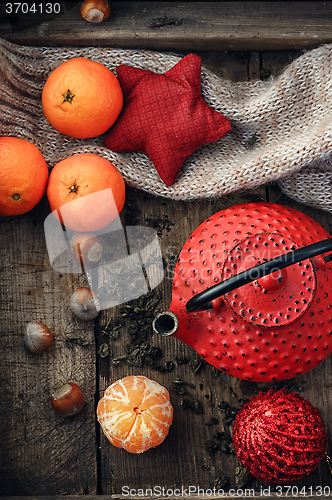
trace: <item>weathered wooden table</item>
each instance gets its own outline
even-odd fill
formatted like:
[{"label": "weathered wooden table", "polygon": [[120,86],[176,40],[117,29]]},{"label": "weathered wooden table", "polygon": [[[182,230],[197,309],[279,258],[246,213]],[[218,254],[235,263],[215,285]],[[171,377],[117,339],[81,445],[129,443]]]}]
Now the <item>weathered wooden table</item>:
[{"label": "weathered wooden table", "polygon": [[[148,297],[142,297],[136,317],[143,340],[132,334],[136,327],[123,314],[121,306],[101,311],[96,320],[85,324],[75,319],[68,308],[68,298],[74,289],[87,283],[85,275],[61,274],[51,268],[45,244],[44,220],[50,211],[46,199],[27,215],[0,219],[1,290],[0,411],[0,493],[3,497],[30,496],[112,495],[116,497],[175,497],[180,490],[182,496],[209,496],[209,490],[223,488],[226,496],[287,496],[287,489],[279,490],[251,478],[241,482],[235,455],[221,438],[221,432],[229,433],[231,410],[261,389],[271,388],[273,384],[248,383],[224,374],[205,364],[199,367],[198,357],[193,350],[173,338],[162,339],[151,332],[151,320],[141,309],[147,306]],[[203,64],[220,76],[234,81],[253,80],[277,75],[304,50],[332,41],[332,2],[203,2],[113,3],[110,19],[102,25],[90,25],[81,19],[79,11],[81,2],[59,2],[62,15],[38,16],[21,12],[15,25],[6,14],[0,20],[0,36],[15,43],[31,45],[75,45],[149,48],[159,50],[194,51],[202,57]],[[165,278],[153,293],[156,304],[149,302],[150,316],[168,308],[171,296],[172,272],[176,257],[191,232],[210,215],[233,204],[262,200],[273,201],[297,208],[317,220],[331,233],[332,219],[328,213],[301,205],[283,195],[275,184],[203,202],[175,202],[128,189],[126,204],[121,216],[126,221],[158,229],[165,266]],[[111,446],[102,434],[95,418],[96,405],[104,390],[112,381],[130,374],[144,374],[168,388],[174,408],[174,421],[168,437],[160,447],[137,456]],[[279,385],[300,393],[319,409],[326,424],[331,451],[332,361],[331,357],[305,375]],[[50,395],[57,387],[70,380],[80,383],[86,395],[86,405],[79,416],[63,419],[55,414],[50,405]],[[24,347],[21,334],[25,323],[34,319],[44,321],[56,335],[53,347],[41,356],[31,355]],[[322,461],[317,471],[288,491],[288,497],[300,492],[315,496],[331,496],[331,475],[327,462]],[[154,365],[130,363],[124,358],[135,337],[140,347],[143,342],[161,349],[163,355]],[[183,395],[174,381],[179,378],[186,382]],[[226,413],[219,408],[223,401],[230,407]]]}]

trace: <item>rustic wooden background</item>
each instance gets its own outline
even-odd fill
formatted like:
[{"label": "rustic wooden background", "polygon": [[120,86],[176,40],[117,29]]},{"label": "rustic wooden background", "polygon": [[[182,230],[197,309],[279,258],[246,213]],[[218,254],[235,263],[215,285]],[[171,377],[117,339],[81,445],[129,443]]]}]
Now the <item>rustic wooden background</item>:
[{"label": "rustic wooden background", "polygon": [[[208,365],[203,365],[195,372],[197,353],[175,339],[156,337],[146,325],[139,325],[140,332],[146,331],[146,343],[161,350],[163,355],[154,365],[133,366],[124,358],[131,340],[129,319],[125,317],[121,329],[116,326],[123,313],[122,306],[102,311],[95,321],[85,323],[75,320],[68,307],[69,295],[79,286],[88,284],[85,275],[61,274],[53,270],[49,262],[44,235],[44,220],[50,211],[45,198],[34,210],[23,216],[0,219],[1,229],[0,257],[1,279],[0,333],[1,337],[0,364],[0,495],[4,497],[28,496],[105,495],[121,496],[123,486],[143,490],[157,486],[169,489],[194,486],[206,489],[221,486],[227,491],[231,488],[253,488],[257,492],[266,485],[252,478],[240,479],[236,457],[220,438],[220,433],[228,431],[232,411],[222,412],[218,406],[224,401],[232,408],[239,408],[241,401],[272,385],[245,382],[217,371]],[[203,65],[224,78],[234,81],[276,77],[305,48],[332,41],[330,2],[227,2],[182,4],[169,2],[153,3],[115,3],[109,24],[93,27],[80,20],[78,2],[64,2],[68,8],[65,17],[15,31],[7,20],[0,25],[0,35],[17,43],[58,45],[85,44],[146,47],[169,50],[174,49],[183,54],[193,50],[202,57]],[[332,234],[332,219],[330,214],[300,204],[284,196],[276,185],[267,185],[255,190],[200,202],[177,202],[161,199],[128,189],[126,203],[121,216],[122,222],[155,227],[158,231],[165,264],[165,278],[151,297],[158,302],[150,316],[167,309],[170,303],[172,270],[177,255],[193,230],[210,215],[233,204],[267,200],[297,208],[317,220]],[[101,433],[95,417],[96,404],[111,381],[130,374],[143,374],[158,381],[169,390],[174,408],[174,421],[168,437],[161,446],[137,456],[111,446]],[[331,411],[332,359],[330,357],[312,371],[283,385],[309,399],[319,409],[326,424],[331,451]],[[79,416],[64,419],[56,415],[50,407],[50,396],[53,390],[69,380],[81,384],[86,396],[86,405]],[[25,323],[31,320],[44,321],[55,334],[54,346],[40,357],[29,353],[23,345],[22,332]],[[330,469],[323,460],[316,472],[295,485],[299,488],[331,487]],[[150,31],[146,28],[163,17],[169,20],[186,19],[181,25],[166,24]],[[198,15],[201,19],[201,30],[192,30]],[[180,377],[187,385],[174,383]],[[178,387],[184,388],[187,394],[179,394]],[[264,32],[257,37],[260,27]]]}]

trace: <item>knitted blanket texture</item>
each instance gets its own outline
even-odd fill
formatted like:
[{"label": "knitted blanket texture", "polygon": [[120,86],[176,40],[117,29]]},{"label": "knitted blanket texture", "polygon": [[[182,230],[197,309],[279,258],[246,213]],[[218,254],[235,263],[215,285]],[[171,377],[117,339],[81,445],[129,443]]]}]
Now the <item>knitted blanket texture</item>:
[{"label": "knitted blanket texture", "polygon": [[332,212],[332,77],[332,45],[325,45],[304,53],[289,65],[279,77],[267,81],[243,82],[236,83],[224,80],[203,67],[201,75],[201,93],[207,103],[230,120],[233,130],[220,140],[201,147],[187,158],[175,183],[168,188],[159,177],[150,159],[143,153],[116,153],[103,146],[103,136],[91,139],[73,139],[57,132],[44,117],[41,102],[42,89],[51,71],[64,61],[74,57],[86,57],[104,64],[115,73],[117,65],[124,64],[161,73],[165,72],[182,59],[178,54],[143,50],[115,49],[96,47],[77,48],[49,47],[27,47],[0,40],[0,134],[24,138],[32,142],[41,150],[50,169],[59,161],[73,154],[88,152],[98,154],[108,159],[118,168],[128,185],[155,195],[178,200],[189,200],[220,197],[230,193],[277,181],[286,194],[297,201]]}]

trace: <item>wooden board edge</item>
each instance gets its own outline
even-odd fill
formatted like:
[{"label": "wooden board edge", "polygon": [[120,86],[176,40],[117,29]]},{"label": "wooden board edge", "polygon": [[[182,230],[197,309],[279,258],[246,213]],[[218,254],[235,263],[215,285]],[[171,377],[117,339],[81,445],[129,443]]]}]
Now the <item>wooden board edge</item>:
[{"label": "wooden board edge", "polygon": [[40,23],[29,24],[27,17],[21,16],[21,28],[13,30],[5,15],[0,23],[0,37],[14,43],[26,45],[49,46],[83,46],[88,45],[121,48],[135,48],[161,50],[205,50],[229,50],[234,51],[249,50],[298,50],[315,48],[323,44],[332,43],[332,2],[266,2],[237,1],[229,2],[113,2],[110,18],[106,22],[92,25],[83,20],[80,14],[79,5],[59,17],[50,20],[42,17]]},{"label": "wooden board edge", "polygon": [[[188,495],[171,495],[157,496],[110,495],[95,495],[45,496],[17,496],[1,497],[1,500],[84,500],[133,500],[138,497],[141,500],[151,500],[152,497],[155,500],[160,500],[164,499],[171,500],[177,500],[180,498],[185,498],[189,500],[204,500],[214,498],[229,500],[246,500],[249,498],[267,498],[270,500],[285,500],[297,498],[299,499],[304,498],[307,500],[313,500],[320,496],[324,498],[332,497],[332,488],[329,495],[318,495],[318,491],[311,495],[311,488],[306,488],[307,494],[277,494],[274,492],[268,486],[260,491],[243,487],[241,490],[244,494],[236,494],[226,493],[223,495],[213,494],[213,490],[211,490],[212,494],[209,494],[210,490],[205,490],[205,495],[194,494]],[[286,492],[285,488],[293,488],[290,486],[280,486],[281,490]],[[297,491],[302,491],[299,487]]]}]

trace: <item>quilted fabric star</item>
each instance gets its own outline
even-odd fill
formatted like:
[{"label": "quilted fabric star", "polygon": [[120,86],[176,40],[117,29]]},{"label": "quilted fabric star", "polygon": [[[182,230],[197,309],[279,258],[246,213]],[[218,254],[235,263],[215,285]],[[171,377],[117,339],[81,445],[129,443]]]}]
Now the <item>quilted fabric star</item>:
[{"label": "quilted fabric star", "polygon": [[211,108],[204,100],[201,95],[201,58],[194,54],[189,54],[164,74],[157,74],[151,71],[124,65],[117,66],[117,75],[124,94],[124,107],[119,117],[110,130],[104,141],[104,145],[115,152],[144,152],[149,156],[162,180],[168,186],[174,183],[185,160],[194,150],[203,145],[220,139],[232,129],[229,120],[220,113]]}]

